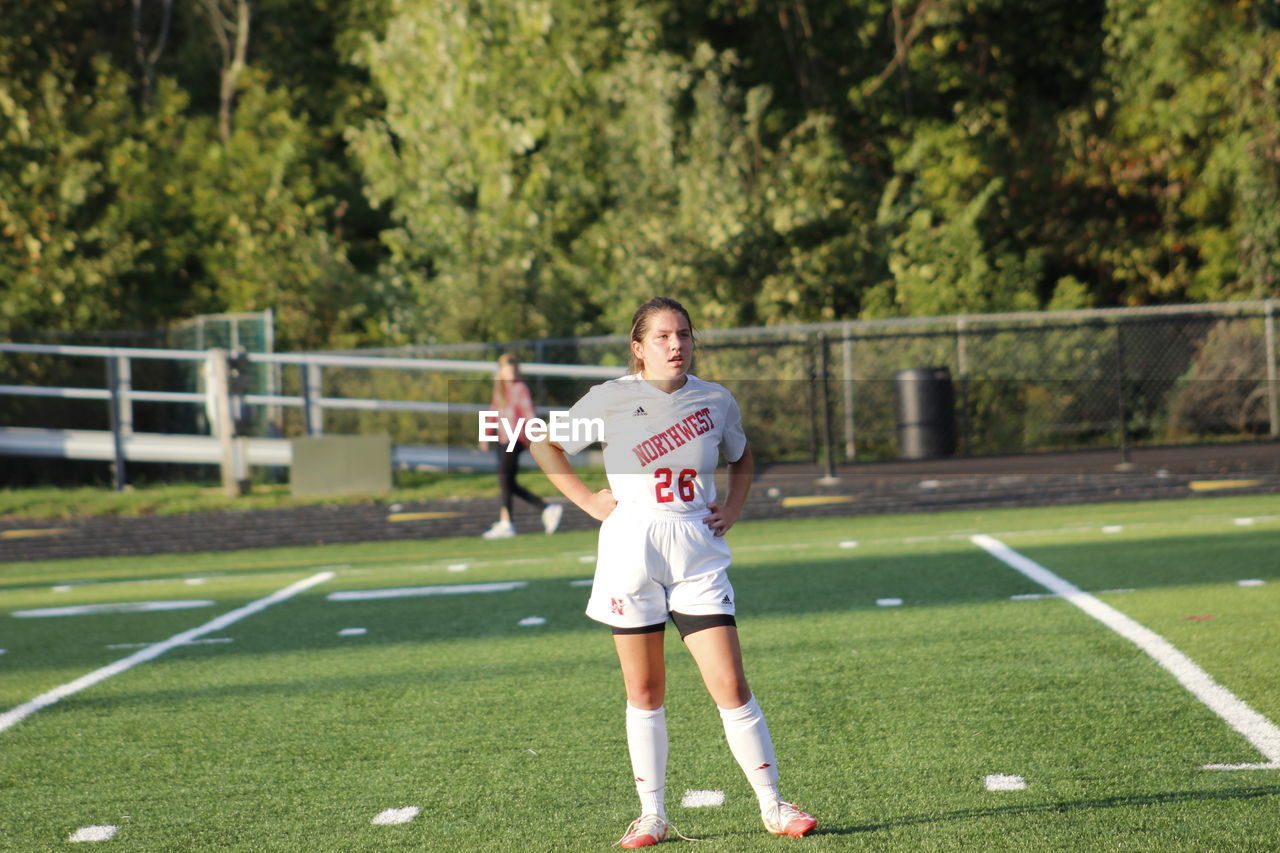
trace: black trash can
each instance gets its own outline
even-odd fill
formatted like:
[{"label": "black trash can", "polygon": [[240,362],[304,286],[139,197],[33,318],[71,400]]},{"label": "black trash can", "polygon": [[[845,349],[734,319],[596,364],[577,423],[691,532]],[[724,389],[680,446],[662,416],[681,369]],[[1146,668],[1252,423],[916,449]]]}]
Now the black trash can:
[{"label": "black trash can", "polygon": [[894,377],[897,406],[897,426],[900,457],[906,459],[925,459],[952,455],[956,449],[956,428],[954,392],[949,370],[944,367],[923,367],[898,371]]}]

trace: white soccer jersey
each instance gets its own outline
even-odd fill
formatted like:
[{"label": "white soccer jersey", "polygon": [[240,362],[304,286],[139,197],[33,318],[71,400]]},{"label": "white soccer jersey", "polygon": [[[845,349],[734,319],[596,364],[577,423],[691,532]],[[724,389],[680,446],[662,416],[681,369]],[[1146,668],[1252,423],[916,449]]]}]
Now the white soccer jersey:
[{"label": "white soccer jersey", "polygon": [[[722,450],[727,461],[739,460],[747,447],[739,407],[731,393],[723,387],[688,374],[685,386],[668,394],[643,379],[638,373],[594,386],[570,411],[570,419],[599,418],[604,424],[603,443],[606,472],[613,495],[619,503],[666,512],[706,515],[707,505],[715,501],[714,473]],[[559,442],[566,452],[574,455],[589,444],[589,440]]]}]

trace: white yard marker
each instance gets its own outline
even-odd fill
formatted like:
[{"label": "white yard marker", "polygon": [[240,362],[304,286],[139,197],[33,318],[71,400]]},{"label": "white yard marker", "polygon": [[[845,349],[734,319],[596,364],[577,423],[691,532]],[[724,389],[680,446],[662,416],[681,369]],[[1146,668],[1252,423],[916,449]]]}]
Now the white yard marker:
[{"label": "white yard marker", "polygon": [[578,562],[584,564],[592,564],[596,562],[597,558],[595,554],[589,555],[583,555],[578,557]]},{"label": "white yard marker", "polygon": [[987,791],[1007,791],[1024,790],[1028,787],[1023,777],[1016,775],[1008,775],[992,774],[986,776],[984,782]]},{"label": "white yard marker", "polygon": [[591,587],[594,583],[593,579],[577,579],[569,582],[570,587]]},{"label": "white yard marker", "polygon": [[363,636],[367,634],[368,629],[363,627],[350,627],[339,630],[338,636],[348,637],[355,636]]},{"label": "white yard marker", "polygon": [[1280,769],[1280,728],[1214,680],[1188,657],[1159,635],[1124,614],[990,536],[976,534],[971,541],[1002,562],[1071,603],[1136,645],[1176,678],[1187,690],[1250,742],[1266,759],[1265,763],[1233,765],[1206,764],[1203,769]]},{"label": "white yard marker", "polygon": [[683,796],[682,801],[682,806],[689,808],[719,807],[725,803],[725,793],[720,790],[687,790]]},{"label": "white yard marker", "polygon": [[536,616],[532,616],[519,620],[518,625],[525,627],[532,627],[545,625],[547,621],[544,617]]},{"label": "white yard marker", "polygon": [[1122,525],[1109,525],[1101,527],[1101,532],[1105,534],[1116,534],[1121,533],[1124,529]]},{"label": "white yard marker", "polygon": [[853,540],[847,540],[839,542],[839,548],[848,550],[857,548],[859,543]]},{"label": "white yard marker", "polygon": [[374,817],[370,823],[381,826],[405,824],[411,821],[420,813],[420,808],[415,806],[410,806],[399,808],[388,808]]},{"label": "white yard marker", "polygon": [[468,571],[469,567],[469,563],[462,563],[450,564],[447,568],[450,573],[460,573]]},{"label": "white yard marker", "polygon": [[482,584],[467,584],[436,586],[410,587],[385,589],[345,591],[328,594],[327,599],[331,601],[361,601],[407,597],[499,592],[515,590],[527,586],[527,581],[514,581]]},{"label": "white yard marker", "polygon": [[136,653],[41,695],[28,702],[0,715],[0,733],[32,714],[78,692],[124,672],[139,664],[155,659],[170,650],[221,630],[247,617],[333,578],[334,572],[322,572],[287,586],[263,598],[224,614],[196,628],[185,631],[140,650]]},{"label": "white yard marker", "polygon": [[1249,517],[1242,517],[1233,519],[1233,523],[1237,526],[1245,527],[1254,525],[1256,519]]},{"label": "white yard marker", "polygon": [[892,607],[901,606],[903,603],[903,599],[899,598],[881,598],[876,600],[877,606],[886,607]]},{"label": "white yard marker", "polygon": [[82,842],[98,842],[110,840],[118,832],[118,827],[113,825],[93,825],[80,828],[68,838],[69,842],[77,843]]},{"label": "white yard marker", "polygon": [[1260,579],[1245,579],[1237,581],[1237,585],[1243,587],[1259,587],[1264,585],[1264,581]]}]

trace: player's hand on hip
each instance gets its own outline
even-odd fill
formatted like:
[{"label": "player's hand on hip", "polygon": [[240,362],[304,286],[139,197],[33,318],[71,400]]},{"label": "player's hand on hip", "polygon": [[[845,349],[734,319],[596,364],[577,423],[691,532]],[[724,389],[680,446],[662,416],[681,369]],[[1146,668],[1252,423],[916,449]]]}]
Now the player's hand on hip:
[{"label": "player's hand on hip", "polygon": [[737,520],[736,514],[732,514],[718,504],[708,504],[709,515],[704,518],[704,522],[711,530],[715,536],[724,536]]},{"label": "player's hand on hip", "polygon": [[583,508],[590,516],[599,521],[604,521],[613,511],[617,503],[610,489],[605,488],[592,494],[587,503]]}]

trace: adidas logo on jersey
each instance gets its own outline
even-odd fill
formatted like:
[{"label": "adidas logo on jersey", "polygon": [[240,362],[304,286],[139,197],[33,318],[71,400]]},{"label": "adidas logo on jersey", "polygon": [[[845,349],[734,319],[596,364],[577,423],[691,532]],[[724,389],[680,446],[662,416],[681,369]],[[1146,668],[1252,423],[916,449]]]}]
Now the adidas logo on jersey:
[{"label": "adidas logo on jersey", "polygon": [[645,416],[648,414],[642,406],[638,406],[634,412],[632,416]]},{"label": "adidas logo on jersey", "polygon": [[722,603],[732,603],[731,599],[727,594],[722,598]]}]

